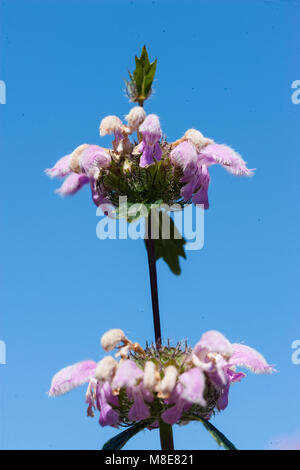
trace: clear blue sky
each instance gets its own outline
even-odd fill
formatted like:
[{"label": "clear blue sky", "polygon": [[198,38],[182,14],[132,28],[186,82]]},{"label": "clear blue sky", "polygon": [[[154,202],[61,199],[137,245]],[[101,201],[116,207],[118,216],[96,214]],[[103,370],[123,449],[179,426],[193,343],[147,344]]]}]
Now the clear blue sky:
[{"label": "clear blue sky", "polygon": [[[125,115],[131,107],[124,96],[122,80],[145,42],[152,58],[159,57],[154,93],[145,110],[159,114],[163,128],[169,139],[177,139],[188,128],[195,127],[206,135],[236,148],[256,172],[252,179],[233,177],[220,168],[212,168],[209,194],[211,207],[205,214],[205,243],[202,251],[190,252],[180,277],[175,277],[160,260],[158,268],[163,337],[175,341],[187,338],[192,346],[207,329],[219,329],[233,342],[241,341],[258,349],[280,372],[271,376],[248,375],[243,382],[232,387],[229,407],[212,420],[240,449],[268,448],[279,435],[299,434],[299,401],[300,367],[291,363],[291,342],[300,338],[299,315],[299,136],[300,106],[291,103],[291,83],[300,78],[300,1],[212,0],[92,0],[2,0],[1,4],[0,77],[7,85],[7,104],[0,105],[1,187],[1,298],[0,338],[7,344],[7,365],[0,365],[0,448],[8,449],[97,449],[116,431],[99,427],[96,419],[87,419],[83,387],[63,397],[49,399],[46,395],[52,375],[62,367],[87,358],[101,359],[103,353],[99,345],[100,336],[109,328],[120,327],[133,339],[142,343],[153,338],[151,307],[146,256],[142,241],[101,241],[96,238],[96,212],[87,188],[75,197],[62,199],[52,193],[59,183],[45,177],[42,170],[83,142],[99,144],[98,128],[101,118],[108,114]],[[216,445],[199,424],[174,429],[176,449],[216,449]],[[127,445],[126,449],[153,449],[159,446],[158,432],[154,431],[138,435]]]}]

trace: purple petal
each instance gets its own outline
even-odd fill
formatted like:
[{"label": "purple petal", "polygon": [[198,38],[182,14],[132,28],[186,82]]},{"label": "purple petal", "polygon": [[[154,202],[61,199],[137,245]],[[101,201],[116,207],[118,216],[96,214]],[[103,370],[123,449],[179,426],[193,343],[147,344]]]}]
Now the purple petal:
[{"label": "purple petal", "polygon": [[198,368],[195,367],[190,370],[180,375],[178,381],[183,385],[182,396],[184,399],[191,403],[195,403],[203,406],[207,405],[203,395],[205,388],[205,376],[202,371]]},{"label": "purple petal", "polygon": [[264,357],[254,349],[248,346],[236,343],[232,344],[233,352],[229,362],[229,367],[236,366],[246,367],[250,370],[255,373],[271,373],[276,370],[267,363]]},{"label": "purple petal", "polygon": [[90,178],[90,184],[92,193],[92,197],[93,201],[98,208],[101,204],[107,206],[103,212],[105,212],[107,216],[112,216],[114,208],[110,201],[107,199],[106,194],[103,187],[101,186],[97,186],[96,181],[94,178]]},{"label": "purple petal", "polygon": [[71,158],[71,154],[68,154],[57,161],[53,168],[47,169],[45,170],[46,174],[52,178],[55,177],[63,177],[71,173],[71,171],[69,167],[70,160]]},{"label": "purple petal", "polygon": [[238,153],[228,146],[224,145],[216,144],[210,144],[205,147],[201,152],[199,156],[204,163],[208,165],[215,164],[219,164],[223,167],[228,171],[236,175],[243,175],[250,176],[253,174],[253,170],[249,170],[246,166],[246,163]]},{"label": "purple petal", "polygon": [[138,421],[143,419],[147,419],[150,415],[150,411],[148,406],[145,404],[143,394],[141,388],[142,387],[135,387],[132,392],[132,396],[134,401],[132,406],[129,411],[128,416],[129,419],[133,421]]},{"label": "purple petal", "polygon": [[161,416],[164,422],[168,424],[176,424],[180,419],[181,418],[184,406],[182,405],[184,404],[183,400],[180,400],[171,407],[164,411]]},{"label": "purple petal", "polygon": [[161,160],[162,152],[161,148],[159,143],[157,142],[154,146],[153,152],[153,156],[157,161]]},{"label": "purple petal", "polygon": [[95,371],[96,366],[96,362],[90,360],[86,360],[67,367],[61,370],[56,374],[54,376],[52,380],[50,389],[48,393],[49,396],[55,396],[60,395],[66,393],[75,388],[90,380],[93,376]]},{"label": "purple petal", "polygon": [[245,377],[246,377],[246,374],[242,372],[238,372],[238,373],[230,369],[227,369],[227,373],[229,377],[230,383],[233,383],[238,382]]},{"label": "purple petal", "polygon": [[183,411],[187,411],[190,407],[192,405],[187,403],[182,397],[183,386],[178,382],[171,395],[168,399],[164,400],[166,404],[175,404],[164,412],[163,412],[161,416],[164,422],[168,424],[176,424],[180,419],[182,415]]},{"label": "purple petal", "polygon": [[215,384],[217,388],[221,389],[222,388],[228,383],[229,379],[227,374],[227,370],[225,366],[223,366],[216,361],[216,365],[212,363],[211,367],[212,368],[207,371],[208,376],[209,374],[209,379]]},{"label": "purple petal", "polygon": [[201,185],[200,189],[195,193],[192,200],[194,204],[203,204],[205,210],[209,208],[208,191],[209,184],[210,182],[210,176],[208,170],[205,165],[202,165],[201,171],[201,175],[200,179]]},{"label": "purple petal", "polygon": [[230,383],[229,381],[222,391],[220,396],[216,404],[218,410],[220,411],[225,409],[228,405],[229,397],[229,393]]},{"label": "purple petal", "polygon": [[[198,171],[197,171],[187,183],[181,190],[181,194],[184,198],[185,200],[189,200],[192,196],[196,189],[198,189],[201,183],[200,184],[201,178],[201,176]],[[183,178],[179,181],[183,182],[187,180],[186,174],[184,174]]]},{"label": "purple petal", "polygon": [[78,190],[80,190],[85,184],[89,183],[89,179],[86,175],[82,174],[73,173],[68,176],[67,177],[64,182],[60,188],[55,191],[62,196],[71,195],[75,194]]},{"label": "purple petal", "polygon": [[153,156],[153,146],[152,146],[145,144],[144,148],[140,161],[140,167],[143,168],[149,166],[154,163]]},{"label": "purple petal", "polygon": [[108,401],[109,398],[111,398],[112,394],[109,382],[105,382],[102,386],[99,386],[97,390],[98,398],[99,402],[100,412],[99,424],[102,426],[107,426],[107,425],[115,427],[118,425],[119,415],[117,411],[113,409],[111,405]]}]

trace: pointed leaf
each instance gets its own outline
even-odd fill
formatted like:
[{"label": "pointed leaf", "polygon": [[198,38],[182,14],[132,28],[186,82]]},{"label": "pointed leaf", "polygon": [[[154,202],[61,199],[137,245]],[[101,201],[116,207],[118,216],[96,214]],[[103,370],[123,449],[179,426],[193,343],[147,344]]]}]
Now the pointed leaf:
[{"label": "pointed leaf", "polygon": [[148,69],[150,67],[150,63],[148,53],[146,49],[146,47],[144,44],[142,51],[140,59],[140,61],[144,69]]},{"label": "pointed leaf", "polygon": [[144,84],[144,92],[146,96],[148,95],[151,89],[152,84],[154,79],[154,77],[156,70],[157,62],[157,58],[150,66],[146,74]]},{"label": "pointed leaf", "polygon": [[[186,240],[181,235],[177,229],[172,218],[165,212],[153,209],[150,214],[152,226],[152,231],[159,234],[159,238],[154,240],[156,261],[161,258],[166,262],[173,273],[179,275],[181,272],[179,261],[180,256],[186,258],[184,247]],[[165,226],[170,228],[169,234],[167,229],[164,231]],[[146,225],[146,233],[148,233],[148,222]]]},{"label": "pointed leaf", "polygon": [[138,423],[128,428],[124,431],[118,434],[112,438],[107,441],[102,448],[102,450],[121,450],[127,442],[139,432],[149,425],[149,423]]},{"label": "pointed leaf", "polygon": [[188,417],[191,419],[201,421],[202,423],[206,429],[212,436],[218,444],[218,445],[222,446],[227,450],[237,450],[237,449],[231,441],[211,423],[208,421],[204,419],[193,415]]},{"label": "pointed leaf", "polygon": [[150,63],[148,53],[144,45],[142,51],[140,58],[135,55],[135,63],[136,67],[132,74],[129,72],[130,81],[126,83],[126,89],[131,101],[139,102],[140,106],[149,97],[154,77],[156,71],[157,59],[154,62]]}]

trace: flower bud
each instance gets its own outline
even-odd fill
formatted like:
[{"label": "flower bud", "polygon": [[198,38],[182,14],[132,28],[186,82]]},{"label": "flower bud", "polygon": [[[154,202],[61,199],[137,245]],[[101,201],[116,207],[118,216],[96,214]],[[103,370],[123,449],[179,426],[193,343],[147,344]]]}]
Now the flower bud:
[{"label": "flower bud", "polygon": [[106,356],[99,362],[98,363],[95,372],[95,377],[99,383],[100,382],[108,381],[110,382],[113,380],[115,373],[117,369],[118,363],[112,356]]},{"label": "flower bud", "polygon": [[125,118],[128,123],[129,128],[130,126],[131,131],[136,131],[139,127],[144,121],[146,117],[146,114],[144,110],[141,106],[137,106],[133,108],[132,108],[129,113]]},{"label": "flower bud", "polygon": [[147,361],[145,364],[144,371],[143,384],[145,388],[151,391],[154,389],[156,382],[156,367],[153,361]]},{"label": "flower bud", "polygon": [[178,370],[175,366],[171,365],[166,368],[164,377],[159,385],[159,396],[163,398],[167,398],[172,392],[176,384],[178,374]]},{"label": "flower bud", "polygon": [[139,130],[143,135],[144,141],[145,139],[146,144],[151,145],[153,145],[161,139],[162,133],[158,116],[154,114],[149,114],[145,120],[139,128]]},{"label": "flower bud", "polygon": [[116,347],[120,342],[124,342],[126,344],[128,341],[124,333],[121,329],[111,329],[104,334],[101,339],[101,345],[106,352],[110,351]]},{"label": "flower bud", "polygon": [[199,153],[204,147],[210,143],[214,143],[211,139],[205,138],[201,132],[195,129],[190,129],[185,132],[185,133],[184,137],[193,144],[196,148]]},{"label": "flower bud", "polygon": [[101,124],[100,122],[100,127],[99,132],[100,130],[100,136],[104,136],[110,134],[112,134],[119,130],[122,125],[122,121],[116,116],[110,115],[102,119]]}]

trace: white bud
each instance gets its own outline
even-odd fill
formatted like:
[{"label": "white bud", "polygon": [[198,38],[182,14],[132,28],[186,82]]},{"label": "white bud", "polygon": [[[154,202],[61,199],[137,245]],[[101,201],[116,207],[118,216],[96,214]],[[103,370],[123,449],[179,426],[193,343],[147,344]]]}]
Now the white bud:
[{"label": "white bud", "polygon": [[111,382],[113,380],[118,364],[118,362],[111,356],[106,356],[97,364],[95,372],[95,377],[98,382],[102,382],[107,381]]},{"label": "white bud", "polygon": [[156,382],[156,369],[155,364],[151,361],[146,361],[144,369],[144,373],[143,384],[146,389],[150,390],[150,391],[154,389]]},{"label": "white bud", "polygon": [[128,123],[129,126],[132,131],[136,131],[146,118],[146,114],[144,110],[141,106],[137,106],[133,108],[132,108],[129,113],[125,118]]},{"label": "white bud", "polygon": [[164,377],[159,385],[159,395],[162,397],[168,397],[172,392],[176,384],[177,377],[178,375],[178,371],[176,367],[172,365],[166,368]]},{"label": "white bud", "polygon": [[195,129],[190,129],[185,132],[185,133],[184,137],[193,144],[196,148],[199,153],[204,147],[210,143],[214,143],[211,139],[205,138],[201,132]]},{"label": "white bud", "polygon": [[83,144],[79,146],[72,152],[69,165],[71,171],[75,172],[76,173],[81,173],[80,159],[81,153],[90,145],[86,144]]},{"label": "white bud", "polygon": [[108,134],[112,134],[118,130],[119,130],[122,125],[122,121],[116,116],[110,115],[102,119],[101,124],[100,122],[100,127],[99,132],[100,130],[100,136],[104,136]]},{"label": "white bud", "polygon": [[104,334],[101,339],[101,345],[105,351],[110,351],[113,349],[121,342],[127,343],[128,341],[124,333],[121,329],[111,329]]}]

